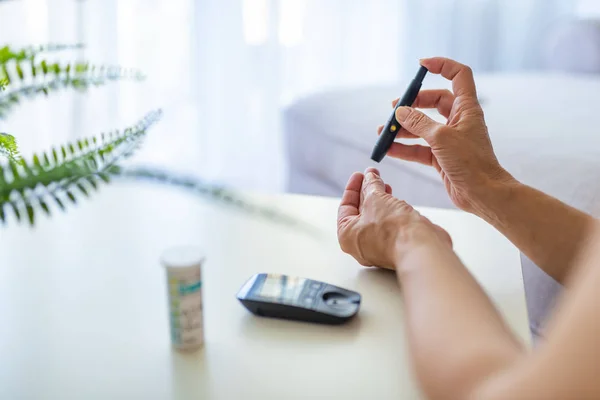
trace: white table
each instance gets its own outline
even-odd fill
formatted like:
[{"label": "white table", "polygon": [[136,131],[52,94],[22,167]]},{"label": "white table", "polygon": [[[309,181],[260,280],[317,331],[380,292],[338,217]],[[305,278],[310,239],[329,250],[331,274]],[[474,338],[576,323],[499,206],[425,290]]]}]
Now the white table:
[{"label": "white table", "polygon": [[[401,294],[393,272],[363,268],[339,250],[335,236],[336,199],[283,196],[253,196],[314,224],[322,234],[319,238],[203,201],[187,193],[155,186],[118,183],[101,191],[94,199],[52,219],[41,218],[35,230],[15,225],[0,230],[0,399],[300,399],[315,398],[380,399],[410,399],[420,397],[407,363]],[[239,304],[234,295],[250,274],[263,271],[281,272],[317,279],[361,292],[364,298],[359,316],[346,325],[332,327],[254,317]],[[479,219],[459,212],[423,209],[423,213],[450,231],[459,255],[492,297],[518,336],[529,344],[529,331],[518,250]],[[209,258],[204,273],[206,346],[194,354],[180,354],[171,349],[168,332],[164,270],[159,265],[159,255],[166,247],[183,243],[202,244]]]}]

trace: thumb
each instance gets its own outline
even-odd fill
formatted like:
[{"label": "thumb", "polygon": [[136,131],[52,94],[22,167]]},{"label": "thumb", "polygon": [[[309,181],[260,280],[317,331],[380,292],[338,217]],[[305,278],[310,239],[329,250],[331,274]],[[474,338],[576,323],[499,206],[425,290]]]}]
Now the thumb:
[{"label": "thumb", "polygon": [[441,124],[433,120],[421,112],[409,107],[400,107],[396,110],[395,115],[396,119],[404,129],[411,133],[428,141],[428,139],[432,137],[438,128],[442,126]]},{"label": "thumb", "polygon": [[385,185],[383,181],[380,176],[376,173],[368,170],[365,174],[362,187],[363,192],[363,196],[365,196],[379,192],[385,192]]}]

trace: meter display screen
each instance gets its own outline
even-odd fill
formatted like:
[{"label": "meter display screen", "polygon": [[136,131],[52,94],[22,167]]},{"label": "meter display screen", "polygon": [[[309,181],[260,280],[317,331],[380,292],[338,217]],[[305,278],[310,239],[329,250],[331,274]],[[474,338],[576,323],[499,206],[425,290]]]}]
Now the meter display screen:
[{"label": "meter display screen", "polygon": [[277,274],[267,274],[266,278],[257,294],[261,297],[269,300],[282,302],[285,303],[292,303],[297,302],[303,290],[306,279],[286,276]]}]

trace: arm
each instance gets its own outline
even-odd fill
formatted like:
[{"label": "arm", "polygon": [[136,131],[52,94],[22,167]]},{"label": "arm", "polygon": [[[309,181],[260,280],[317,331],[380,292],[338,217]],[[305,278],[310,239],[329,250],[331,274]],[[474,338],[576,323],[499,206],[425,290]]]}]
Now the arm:
[{"label": "arm", "polygon": [[[580,267],[572,280],[571,291],[567,293],[551,325],[547,341],[532,354],[528,354],[509,331],[487,297],[449,247],[430,235],[432,239],[425,241],[420,238],[412,244],[401,244],[396,259],[397,275],[403,290],[409,344],[417,376],[425,392],[432,399],[522,400],[539,399],[583,399],[600,398],[600,381],[597,376],[600,366],[600,317],[596,309],[600,301],[600,268],[593,268],[600,260],[600,236],[596,237],[594,247],[577,263]],[[407,254],[406,248],[414,248]]]},{"label": "arm", "polygon": [[537,265],[560,283],[564,283],[567,276],[570,272],[575,256],[589,235],[589,230],[595,220],[590,216],[565,204],[560,201],[537,190],[512,180],[493,182],[485,186],[485,190],[471,197],[475,199],[474,213],[491,224],[510,240]]},{"label": "arm", "polygon": [[492,379],[481,384],[474,392],[472,399],[489,400],[514,399],[542,399],[546,400],[573,399],[600,399],[600,381],[597,376],[600,369],[600,317],[598,313],[598,304],[600,304],[600,269],[596,267],[600,261],[600,231],[595,225],[588,244],[576,258],[574,274],[568,280],[569,289],[565,293],[550,323],[547,338],[532,355],[504,370],[499,370]]},{"label": "arm", "polygon": [[507,327],[491,302],[454,253],[448,235],[405,203],[391,196],[376,170],[369,169],[366,175],[354,174],[347,185],[338,213],[338,236],[342,250],[352,255],[363,265],[389,266],[396,269],[404,300],[407,336],[417,377],[425,393],[432,399],[521,400],[585,399],[600,398],[600,380],[596,377],[600,369],[600,317],[596,308],[600,301],[600,267],[600,234],[588,241],[587,252],[582,256],[577,256],[575,273],[569,277],[569,284],[548,332],[547,341],[532,353],[527,353]]},{"label": "arm", "polygon": [[396,268],[404,299],[407,335],[415,370],[423,388],[431,399],[445,398],[466,399],[471,391],[496,372],[516,363],[523,355],[523,349],[507,328],[488,298],[451,249],[436,241],[430,241],[425,245],[415,246],[413,251],[402,257],[398,256]]}]

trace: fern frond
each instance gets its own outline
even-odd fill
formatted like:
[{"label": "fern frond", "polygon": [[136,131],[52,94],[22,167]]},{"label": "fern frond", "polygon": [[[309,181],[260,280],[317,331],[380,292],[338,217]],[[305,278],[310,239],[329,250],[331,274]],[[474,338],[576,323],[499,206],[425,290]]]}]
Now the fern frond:
[{"label": "fern frond", "polygon": [[150,113],[135,125],[126,129],[122,132],[113,132],[107,135],[79,140],[74,143],[69,143],[42,154],[33,156],[31,160],[18,163],[11,161],[4,165],[0,165],[0,222],[6,222],[7,212],[11,210],[19,223],[26,217],[30,224],[34,225],[36,214],[42,211],[48,215],[52,212],[49,204],[54,204],[63,211],[69,201],[76,204],[78,195],[88,196],[92,190],[97,190],[100,181],[108,182],[111,176],[117,174],[120,170],[119,163],[133,153],[140,145],[148,130],[160,117],[162,112],[158,110]]},{"label": "fern frond", "polygon": [[51,91],[61,88],[72,88],[80,90],[84,90],[91,86],[96,86],[104,84],[110,81],[125,79],[141,80],[145,78],[140,71],[115,66],[93,65],[86,62],[59,63],[44,59],[38,60],[38,55],[44,53],[83,48],[82,44],[49,44],[41,46],[16,49],[6,46],[0,48],[0,118],[4,117],[23,97],[32,97],[42,93],[47,94]]},{"label": "fern frond", "polygon": [[7,158],[8,160],[16,163],[20,163],[21,161],[16,140],[12,135],[5,133],[0,133],[0,154]]},{"label": "fern frond", "polygon": [[[79,90],[85,90],[89,87],[102,85],[110,81],[115,81],[124,79],[143,80],[144,76],[139,70],[122,68],[117,66],[97,66],[86,63],[74,63],[62,65],[55,63],[50,64],[43,60],[38,64],[31,64],[31,77],[26,76],[18,62],[16,66],[16,78],[8,78],[9,83],[19,79],[19,85],[7,85],[7,90],[0,94],[0,119],[6,116],[13,107],[20,102],[23,97],[32,98],[42,93],[45,94],[63,88],[73,88]],[[6,65],[0,65],[0,71],[9,76]],[[28,81],[34,82],[28,85]]]},{"label": "fern frond", "polygon": [[229,189],[223,186],[207,183],[198,178],[161,170],[156,168],[134,167],[122,168],[118,173],[118,177],[123,178],[137,180],[146,180],[181,188],[201,197],[238,210],[248,215],[266,219],[272,222],[287,226],[304,232],[314,236],[318,236],[322,233],[319,229],[307,223],[276,209],[262,205],[243,196],[238,192]]},{"label": "fern frond", "polygon": [[80,49],[84,48],[84,44],[45,44],[47,45],[31,46],[17,49],[13,49],[9,46],[0,47],[0,64],[5,64],[11,61],[21,61],[33,59],[36,56],[41,53]]},{"label": "fern frond", "polygon": [[45,81],[62,77],[75,79],[85,77],[102,78],[113,77],[117,76],[122,78],[126,77],[140,80],[145,78],[140,71],[133,69],[127,69],[117,66],[95,65],[88,62],[74,62],[63,64],[45,59],[38,61],[32,57],[24,60],[18,59],[10,63],[0,63],[0,78],[6,81],[7,85],[22,85],[32,81],[36,82],[40,80]]}]

